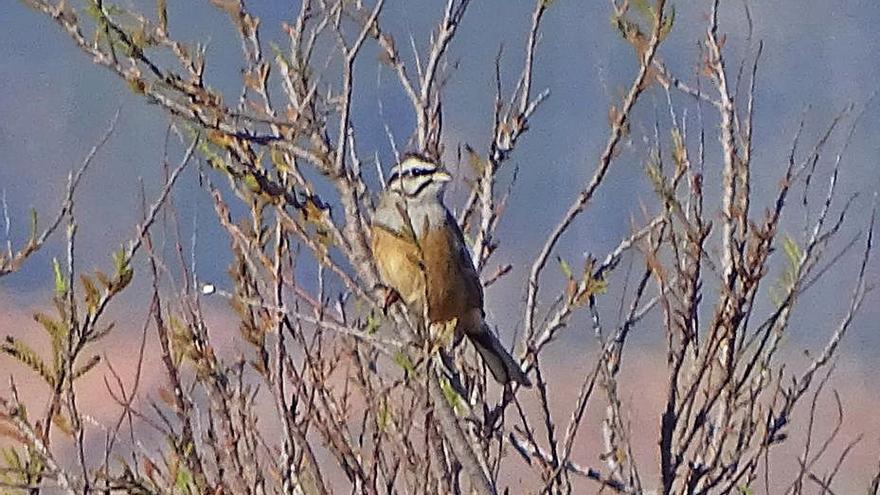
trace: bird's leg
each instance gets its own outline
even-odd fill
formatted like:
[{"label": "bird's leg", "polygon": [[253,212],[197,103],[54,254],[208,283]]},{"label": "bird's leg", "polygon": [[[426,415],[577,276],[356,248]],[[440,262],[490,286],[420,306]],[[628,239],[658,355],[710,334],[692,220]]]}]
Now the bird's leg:
[{"label": "bird's leg", "polygon": [[450,385],[457,394],[463,398],[469,397],[468,391],[461,378],[462,378],[455,365],[453,355],[448,352],[443,348],[438,349],[439,360],[443,374],[449,382]]},{"label": "bird's leg", "polygon": [[456,340],[460,340],[460,338],[456,339],[457,327],[458,327],[457,318],[444,322],[440,322],[431,324],[432,336],[437,343],[438,347],[442,348],[446,348],[452,343],[456,343]]},{"label": "bird's leg", "polygon": [[379,285],[378,288],[380,290],[384,293],[382,309],[384,315],[387,316],[389,308],[395,303],[401,300],[400,294],[394,289],[390,287],[383,285]]},{"label": "bird's leg", "polygon": [[430,346],[429,353],[433,354],[437,354],[444,375],[453,389],[462,397],[468,397],[467,390],[464,384],[455,364],[454,353],[454,348],[449,345],[455,340],[457,324],[457,317],[451,320],[443,322],[435,322],[429,324]]},{"label": "bird's leg", "polygon": [[452,343],[451,347],[454,349],[460,344],[464,336],[464,327],[456,318],[456,324],[453,332]]}]

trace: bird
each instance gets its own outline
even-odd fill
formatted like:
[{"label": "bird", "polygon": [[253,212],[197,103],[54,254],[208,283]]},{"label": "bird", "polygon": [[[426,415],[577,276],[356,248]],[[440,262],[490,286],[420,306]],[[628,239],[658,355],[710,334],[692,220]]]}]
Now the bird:
[{"label": "bird", "polygon": [[426,315],[430,324],[456,321],[454,333],[458,341],[462,335],[467,336],[497,382],[503,385],[513,382],[526,386],[532,385],[526,374],[485,322],[482,286],[459,225],[443,202],[445,186],[453,177],[437,163],[419,154],[408,154],[392,169],[385,189],[381,194],[371,222],[371,249],[383,285],[394,290],[410,311],[418,315]]}]

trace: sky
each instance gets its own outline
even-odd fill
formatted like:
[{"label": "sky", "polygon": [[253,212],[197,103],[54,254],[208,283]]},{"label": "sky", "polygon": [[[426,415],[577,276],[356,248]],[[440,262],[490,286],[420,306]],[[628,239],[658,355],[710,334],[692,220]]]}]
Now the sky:
[{"label": "sky", "polygon": [[[27,237],[29,209],[35,208],[43,222],[54,214],[60,203],[69,171],[78,166],[119,107],[123,113],[115,134],[98,156],[79,193],[76,206],[80,217],[80,263],[85,269],[109,266],[110,250],[132,235],[139,213],[141,183],[149,199],[158,193],[166,121],[164,113],[133,96],[117,77],[93,65],[52,22],[16,1],[0,4],[0,48],[0,189],[12,221],[9,230],[13,245],[21,245]],[[804,143],[812,143],[836,113],[852,102],[865,113],[843,158],[840,195],[860,193],[842,239],[864,228],[880,176],[880,104],[867,102],[879,84],[880,4],[871,0],[786,0],[749,3],[755,31],[748,40],[742,0],[722,1],[721,30],[727,35],[728,63],[732,68],[754,55],[759,41],[765,44],[758,74],[753,171],[756,213],[763,210],[778,184],[800,116],[806,115]],[[550,97],[538,110],[500,179],[505,188],[517,170],[517,181],[496,238],[503,245],[493,263],[512,263],[513,273],[487,293],[488,314],[503,327],[517,325],[526,273],[546,234],[590,175],[607,136],[608,109],[635,74],[634,56],[610,26],[610,4],[598,1],[554,0],[546,14],[537,53],[534,89],[550,89]],[[444,94],[444,141],[448,152],[464,142],[485,151],[491,138],[493,61],[502,46],[505,89],[510,92],[520,69],[533,2],[500,0],[474,1],[449,52],[458,65]],[[652,136],[654,118],[666,118],[665,95],[655,90],[646,94],[635,113],[632,134],[590,208],[560,243],[559,255],[574,261],[588,252],[600,258],[629,231],[631,219],[641,220],[640,205],[656,203],[644,174],[645,139]],[[406,142],[413,128],[412,117],[394,75],[375,63],[376,49],[368,46],[357,68],[353,119],[360,152],[390,165],[393,154],[384,133],[386,124],[398,142]],[[232,100],[238,97],[240,49],[225,16],[202,2],[168,0],[171,32],[181,38],[208,44],[208,81]],[[831,325],[842,315],[845,294],[850,292],[855,263],[845,261],[805,297],[793,323],[792,348],[815,349],[822,345]],[[198,228],[199,277],[222,283],[229,253],[218,226],[211,221],[210,202],[191,173],[184,176],[174,199],[188,230]],[[0,279],[0,334],[28,332],[17,308],[39,306],[51,285],[50,259],[64,255],[61,243],[53,241],[18,273]],[[867,399],[880,401],[876,362],[880,341],[880,296],[873,292],[843,346],[849,386],[862,391]],[[675,28],[658,55],[681,79],[693,81],[710,2],[676,1]],[[380,21],[403,42],[410,33],[422,49],[442,7],[431,0],[389,1]],[[247,3],[264,25],[263,39],[282,41],[280,23],[295,16],[297,2],[254,0]],[[574,345],[554,351],[573,359],[588,347],[577,332],[569,338]],[[803,212],[794,207],[783,228],[797,236],[803,227]],[[633,341],[649,350],[658,340],[658,333],[647,327]],[[690,105],[689,128],[697,129],[696,110],[686,96],[674,95],[676,105]],[[121,3],[152,13],[154,2],[125,0]],[[718,148],[711,134],[718,122],[706,122],[709,148]],[[717,151],[708,150],[708,168],[717,173]],[[877,262],[870,267],[871,281],[879,280]],[[0,242],[6,245],[5,226],[0,222]],[[827,175],[821,175],[816,190],[824,188]],[[834,138],[831,149],[838,150],[843,141]],[[0,372],[9,362],[0,357]],[[875,433],[871,446],[880,449]]]}]

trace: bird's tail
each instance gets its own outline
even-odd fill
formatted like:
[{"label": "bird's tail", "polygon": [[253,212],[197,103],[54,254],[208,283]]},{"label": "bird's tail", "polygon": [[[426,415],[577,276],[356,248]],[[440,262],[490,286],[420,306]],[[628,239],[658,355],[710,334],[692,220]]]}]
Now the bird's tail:
[{"label": "bird's tail", "polygon": [[516,382],[526,387],[531,386],[531,382],[516,361],[504,347],[488,326],[483,323],[481,331],[466,333],[493,376],[498,383],[505,384],[512,382]]}]

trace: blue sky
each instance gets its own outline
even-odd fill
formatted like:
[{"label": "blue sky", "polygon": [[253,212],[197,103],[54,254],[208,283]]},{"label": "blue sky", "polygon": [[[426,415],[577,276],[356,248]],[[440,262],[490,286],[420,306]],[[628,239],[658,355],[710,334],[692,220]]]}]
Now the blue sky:
[{"label": "blue sky", "polygon": [[[53,23],[19,3],[7,2],[0,8],[5,28],[0,33],[0,150],[0,188],[5,192],[11,218],[13,243],[25,242],[28,209],[34,206],[45,220],[58,208],[69,169],[77,165],[103,131],[118,106],[124,113],[117,131],[86,178],[76,206],[81,216],[80,259],[84,267],[107,265],[109,251],[130,235],[138,215],[141,178],[149,196],[156,195],[166,122],[163,112],[133,96],[118,78],[92,64]],[[551,90],[551,96],[538,111],[501,179],[505,188],[515,167],[520,174],[496,239],[503,245],[495,261],[513,263],[515,271],[487,296],[498,320],[518,311],[525,273],[544,236],[591,173],[607,134],[607,111],[634,74],[634,56],[609,25],[610,8],[607,2],[555,0],[547,12],[538,49],[534,88]],[[851,102],[862,106],[877,86],[880,5],[871,1],[786,0],[773,2],[750,2],[755,31],[749,42],[741,1],[722,2],[722,31],[727,34],[728,64],[733,67],[754,54],[758,39],[765,43],[758,84],[754,172],[755,214],[763,210],[778,182],[797,120],[807,105],[807,142],[811,142],[836,112]],[[447,159],[456,145],[466,143],[484,151],[490,139],[494,57],[503,44],[503,74],[508,92],[519,73],[532,2],[474,1],[450,51],[459,64],[446,91],[444,114]],[[589,210],[562,241],[559,254],[573,261],[588,252],[600,257],[628,231],[631,218],[640,219],[640,205],[656,206],[642,169],[654,118],[666,118],[665,95],[655,90],[647,94],[635,113],[632,136]],[[353,120],[363,156],[377,155],[389,166],[392,155],[383,126],[388,125],[398,142],[405,142],[414,128],[411,114],[393,75],[375,63],[375,49],[369,45],[358,66]],[[180,38],[208,43],[208,82],[232,100],[238,96],[240,52],[226,17],[203,2],[170,1],[170,31]],[[849,234],[864,226],[872,192],[878,185],[878,118],[880,106],[876,103],[868,108],[844,161],[840,194],[862,192]],[[678,11],[674,32],[659,55],[680,78],[693,81],[709,2],[672,2]],[[210,213],[210,204],[190,173],[181,184],[176,201],[186,225],[199,224],[201,258],[223,260],[227,249]],[[405,48],[410,32],[421,49],[442,8],[437,1],[390,1],[381,20]],[[50,258],[62,254],[55,243],[18,274],[0,280],[0,288],[10,297],[23,297],[47,286]],[[292,2],[252,1],[247,4],[262,20],[264,41],[283,41],[279,25],[296,14]],[[810,296],[819,301],[848,290],[854,267],[850,262]],[[831,308],[808,304],[801,317],[819,327],[840,315]],[[211,280],[224,277],[226,263],[201,263],[200,276]],[[854,331],[852,341],[878,344],[877,333],[865,328]],[[690,106],[690,127],[696,130],[695,107],[685,96],[675,95],[675,104]],[[796,234],[802,226],[802,213],[794,211],[785,225]],[[877,304],[869,304],[861,326],[878,321]],[[152,13],[154,2],[125,0],[124,4]],[[706,120],[709,148],[715,148],[715,120]],[[711,173],[714,150],[710,149],[708,166]]]}]

